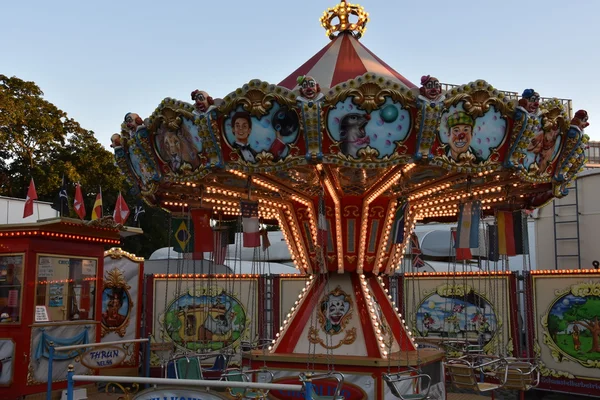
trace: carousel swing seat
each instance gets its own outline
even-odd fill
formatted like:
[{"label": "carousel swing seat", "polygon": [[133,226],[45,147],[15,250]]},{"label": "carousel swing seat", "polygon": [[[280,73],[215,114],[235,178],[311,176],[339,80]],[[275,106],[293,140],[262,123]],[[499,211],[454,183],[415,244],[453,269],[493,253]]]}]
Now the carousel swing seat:
[{"label": "carousel swing seat", "polygon": [[527,391],[538,386],[540,379],[540,372],[537,365],[526,361],[514,360],[508,359],[504,379],[503,389],[514,390]]},{"label": "carousel swing seat", "polygon": [[[223,379],[229,382],[252,382],[251,377],[256,374],[266,376],[267,378],[265,383],[271,383],[275,377],[272,372],[264,368],[262,369],[246,370],[234,369],[228,370],[223,373],[222,378]],[[243,388],[228,388],[229,394],[236,399],[264,399],[268,398],[269,389]]]},{"label": "carousel swing seat", "polygon": [[209,380],[219,380],[224,372],[227,370],[230,358],[229,355],[222,354],[218,354],[216,357],[212,366],[206,368],[202,368],[202,374],[206,376],[204,377]]},{"label": "carousel swing seat", "polygon": [[503,382],[498,383],[486,382],[480,379],[485,374],[484,369],[492,369],[492,376],[498,376],[497,373],[500,366],[506,368],[506,362],[501,359],[497,359],[479,364],[474,364],[464,359],[449,360],[445,365],[446,370],[454,387],[458,389],[468,390],[482,394],[494,391],[503,387]]},{"label": "carousel swing seat", "polygon": [[[412,370],[391,374],[383,374],[383,379],[394,396],[402,400],[424,400],[429,399],[429,394],[431,381],[431,377],[426,374],[420,374],[413,370]],[[418,393],[406,393],[406,390],[409,384],[420,389]]]},{"label": "carousel swing seat", "polygon": [[175,370],[177,379],[202,380],[203,378],[201,367],[198,358],[194,357],[182,357],[175,360]]},{"label": "carousel swing seat", "polygon": [[[299,376],[300,381],[302,382],[304,387],[304,391],[311,390],[311,399],[316,400],[343,400],[346,398],[340,395],[341,390],[344,382],[344,375],[339,372],[330,372],[328,373],[317,374],[307,373],[301,373]],[[306,383],[311,383],[316,380],[325,380],[327,379],[333,379],[337,381],[336,388],[332,396],[324,395],[320,395],[315,392],[314,385],[306,385]]]}]

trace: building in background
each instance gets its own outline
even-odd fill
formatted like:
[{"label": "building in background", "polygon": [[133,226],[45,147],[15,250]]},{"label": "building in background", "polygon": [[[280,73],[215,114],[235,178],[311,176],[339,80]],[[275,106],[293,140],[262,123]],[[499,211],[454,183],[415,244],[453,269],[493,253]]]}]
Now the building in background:
[{"label": "building in background", "polygon": [[23,219],[23,214],[25,203],[25,199],[0,196],[0,224],[10,224],[33,223],[37,222],[39,220],[58,217],[59,215],[57,211],[51,208],[52,203],[38,201],[34,201],[33,215]]}]

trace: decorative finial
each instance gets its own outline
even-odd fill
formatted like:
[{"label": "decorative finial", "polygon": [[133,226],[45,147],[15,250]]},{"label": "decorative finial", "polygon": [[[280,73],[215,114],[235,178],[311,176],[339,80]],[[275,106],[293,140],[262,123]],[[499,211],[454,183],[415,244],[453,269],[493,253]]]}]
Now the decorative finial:
[{"label": "decorative finial", "polygon": [[[326,30],[326,35],[331,39],[336,37],[335,32],[353,32],[358,39],[365,33],[366,25],[369,20],[369,14],[365,11],[363,7],[357,4],[352,4],[348,3],[344,0],[342,2],[324,12],[323,15],[320,19],[321,24]],[[349,19],[353,16],[357,18],[357,20],[353,22]]]}]

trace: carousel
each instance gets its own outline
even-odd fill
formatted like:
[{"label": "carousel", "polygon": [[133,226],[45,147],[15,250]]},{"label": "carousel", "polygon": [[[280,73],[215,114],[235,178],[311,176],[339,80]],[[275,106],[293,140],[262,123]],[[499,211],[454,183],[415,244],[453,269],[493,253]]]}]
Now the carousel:
[{"label": "carousel", "polygon": [[[296,267],[308,279],[267,346],[250,344],[243,355],[253,369],[266,365],[289,377],[317,378],[314,373],[371,376],[371,398],[406,397],[400,385],[409,376],[411,398],[427,398],[437,385],[444,385],[443,351],[433,346],[418,346],[411,324],[391,295],[388,277],[396,272],[411,241],[411,233],[416,223],[459,221],[456,247],[472,247],[478,220],[500,213],[534,209],[568,193],[569,184],[585,163],[587,113],[583,109],[573,113],[568,101],[542,97],[531,87],[518,92],[501,91],[482,79],[462,85],[443,84],[438,78],[425,74],[414,84],[385,63],[360,42],[369,18],[362,7],[342,1],[320,17],[330,42],[277,85],[254,79],[220,99],[202,90],[191,90],[191,100],[164,99],[147,119],[133,112],[126,113],[121,132],[111,138],[117,163],[137,194],[148,204],[200,223],[202,218],[220,221],[243,220],[245,248],[261,246],[256,239],[259,223],[279,225]],[[457,381],[472,379],[472,370],[462,378],[455,373]],[[319,394],[337,399],[340,391]]]}]

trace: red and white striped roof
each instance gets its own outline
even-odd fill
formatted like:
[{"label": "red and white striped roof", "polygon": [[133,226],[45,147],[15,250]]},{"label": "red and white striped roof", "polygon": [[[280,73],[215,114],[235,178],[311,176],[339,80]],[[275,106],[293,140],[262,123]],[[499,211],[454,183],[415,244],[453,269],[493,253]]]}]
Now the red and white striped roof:
[{"label": "red and white striped roof", "polygon": [[357,77],[369,72],[374,73],[398,82],[407,88],[415,88],[416,86],[388,65],[363,45],[350,32],[343,32],[280,83],[279,85],[292,90],[297,88],[297,77],[303,75],[313,76],[322,88],[330,88],[338,84]]}]

